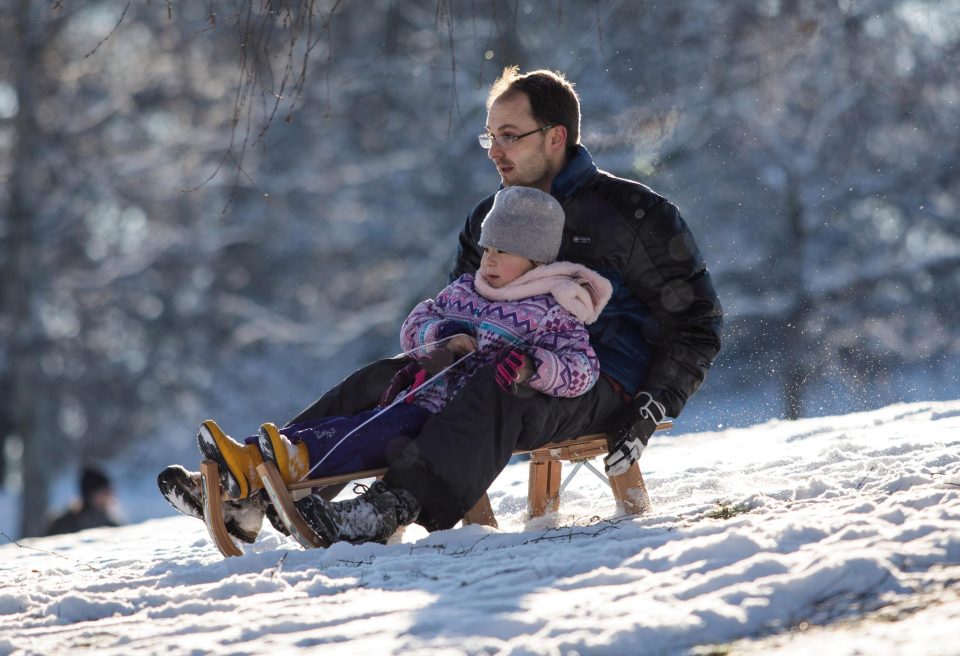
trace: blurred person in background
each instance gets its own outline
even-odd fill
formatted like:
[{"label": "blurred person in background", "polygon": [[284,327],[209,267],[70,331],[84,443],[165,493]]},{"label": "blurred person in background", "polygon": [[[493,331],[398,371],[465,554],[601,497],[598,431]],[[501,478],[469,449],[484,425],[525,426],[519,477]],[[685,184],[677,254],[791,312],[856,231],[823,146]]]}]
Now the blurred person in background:
[{"label": "blurred person in background", "polygon": [[73,502],[67,510],[52,520],[44,535],[53,535],[76,532],[92,528],[107,526],[115,527],[121,525],[115,516],[116,499],[111,482],[105,473],[94,467],[87,467],[82,470],[79,481],[80,499]]}]

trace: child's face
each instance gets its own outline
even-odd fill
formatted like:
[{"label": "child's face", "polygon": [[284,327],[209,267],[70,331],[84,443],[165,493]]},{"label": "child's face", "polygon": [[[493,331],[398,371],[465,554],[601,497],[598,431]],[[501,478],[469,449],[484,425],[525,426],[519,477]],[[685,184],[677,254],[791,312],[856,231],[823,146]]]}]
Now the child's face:
[{"label": "child's face", "polygon": [[492,288],[499,288],[512,282],[525,273],[535,268],[536,264],[527,258],[492,248],[485,248],[480,263],[479,273]]}]

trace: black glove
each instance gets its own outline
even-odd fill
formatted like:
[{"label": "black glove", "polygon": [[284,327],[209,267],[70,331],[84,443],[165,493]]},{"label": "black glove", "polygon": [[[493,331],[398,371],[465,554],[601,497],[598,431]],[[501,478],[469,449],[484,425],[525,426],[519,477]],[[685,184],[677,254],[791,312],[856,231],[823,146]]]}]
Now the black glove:
[{"label": "black glove", "polygon": [[609,476],[616,476],[625,473],[633,463],[637,461],[658,424],[665,418],[665,407],[646,392],[640,392],[635,398],[621,413],[614,423],[614,428],[611,434],[615,441],[604,461],[606,471]]}]

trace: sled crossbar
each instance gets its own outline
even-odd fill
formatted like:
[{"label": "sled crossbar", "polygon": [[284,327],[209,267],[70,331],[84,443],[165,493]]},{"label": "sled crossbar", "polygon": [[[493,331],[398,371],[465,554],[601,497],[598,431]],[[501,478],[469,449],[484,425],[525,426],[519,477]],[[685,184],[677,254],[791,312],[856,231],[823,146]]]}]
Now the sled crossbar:
[{"label": "sled crossbar", "polygon": [[[558,511],[561,492],[582,464],[609,452],[609,437],[605,434],[591,434],[567,441],[552,443],[533,449],[514,450],[514,455],[529,454],[528,511],[531,518]],[[264,462],[257,467],[267,493],[281,520],[294,539],[305,548],[321,548],[329,545],[312,531],[295,508],[293,493],[304,490],[313,490],[357,480],[382,477],[387,468],[372,469],[285,483],[273,462]],[[223,494],[219,484],[218,465],[208,459],[201,464],[204,516],[211,538],[225,557],[242,555],[242,550],[226,531],[222,506]],[[626,514],[640,514],[650,509],[651,503],[638,464],[634,463],[624,474],[607,478],[591,466],[592,471],[609,483],[614,498]],[[479,524],[498,527],[487,493],[463,517],[463,524]],[[578,463],[566,480],[560,484],[563,461]],[[673,422],[667,421],[656,426],[658,431],[672,428]]]}]

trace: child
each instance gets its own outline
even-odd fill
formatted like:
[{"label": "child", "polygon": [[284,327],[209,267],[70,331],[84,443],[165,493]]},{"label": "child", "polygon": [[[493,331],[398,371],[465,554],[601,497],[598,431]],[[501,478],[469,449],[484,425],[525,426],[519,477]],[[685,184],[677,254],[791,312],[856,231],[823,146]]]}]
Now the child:
[{"label": "child", "polygon": [[[477,275],[464,274],[437,295],[418,304],[401,327],[401,345],[405,351],[427,352],[398,373],[384,395],[381,407],[350,417],[332,417],[278,428],[264,423],[258,436],[240,444],[228,438],[213,420],[202,423],[197,436],[202,455],[219,463],[222,485],[229,496],[241,500],[263,487],[255,468],[265,458],[275,462],[286,482],[387,466],[417,434],[431,413],[439,412],[473,374],[492,364],[496,382],[507,393],[535,393],[573,397],[587,392],[598,380],[599,366],[584,325],[597,319],[612,291],[608,280],[581,265],[555,261],[561,242],[565,215],[557,200],[545,193],[525,186],[501,189],[482,225],[480,245],[485,248]],[[333,505],[315,494],[297,501],[298,508],[315,531],[330,542],[344,539],[354,542],[387,539],[399,526],[415,521],[420,504],[405,490],[388,490],[379,480],[360,498]],[[353,522],[349,518],[362,516],[368,521]],[[444,372],[423,384],[429,375]]]}]

